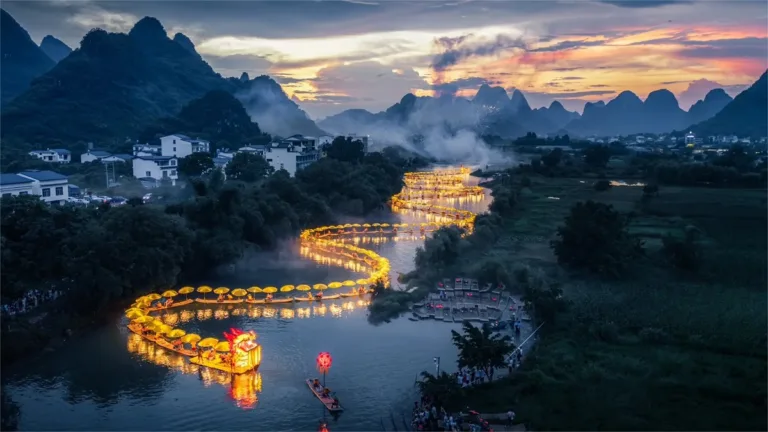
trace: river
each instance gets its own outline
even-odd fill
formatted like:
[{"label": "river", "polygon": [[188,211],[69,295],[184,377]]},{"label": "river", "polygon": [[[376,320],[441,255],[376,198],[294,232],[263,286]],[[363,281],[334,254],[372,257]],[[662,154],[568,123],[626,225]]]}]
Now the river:
[{"label": "river", "polygon": [[[4,389],[20,408],[19,429],[30,430],[316,430],[320,419],[327,416],[332,431],[392,429],[393,420],[400,431],[405,429],[402,414],[409,413],[415,397],[414,381],[422,370],[434,371],[433,357],[441,356],[443,370],[455,370],[456,351],[451,343],[449,330],[459,328],[458,324],[428,321],[413,322],[403,318],[375,326],[368,323],[366,299],[348,298],[315,304],[303,303],[270,306],[204,305],[165,314],[168,323],[199,334],[218,335],[232,327],[256,331],[264,356],[257,372],[235,376],[190,364],[174,353],[168,353],[126,330],[126,318],[116,319],[113,324],[93,331],[59,349],[3,370]],[[213,286],[248,286],[267,283],[275,285],[341,280],[363,276],[341,268],[327,266],[300,257],[295,243],[279,253],[252,255],[238,265],[233,272],[208,282]],[[322,351],[330,352],[334,359],[326,384],[338,394],[345,411],[334,419],[303,384],[306,377],[316,376],[315,357]],[[416,247],[424,243],[422,239],[400,239],[365,245],[391,261],[393,288],[398,272],[411,271]],[[487,210],[491,197],[473,200],[440,200],[435,203],[479,212]],[[413,213],[378,215],[375,221],[424,222],[423,216]]]}]

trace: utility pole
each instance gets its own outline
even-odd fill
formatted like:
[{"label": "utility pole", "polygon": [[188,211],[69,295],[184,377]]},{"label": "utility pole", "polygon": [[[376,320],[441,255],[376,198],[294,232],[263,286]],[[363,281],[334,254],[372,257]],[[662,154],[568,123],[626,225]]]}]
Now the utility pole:
[{"label": "utility pole", "polygon": [[439,375],[440,369],[440,357],[434,357],[433,360],[435,364],[436,370],[436,377],[440,376]]}]

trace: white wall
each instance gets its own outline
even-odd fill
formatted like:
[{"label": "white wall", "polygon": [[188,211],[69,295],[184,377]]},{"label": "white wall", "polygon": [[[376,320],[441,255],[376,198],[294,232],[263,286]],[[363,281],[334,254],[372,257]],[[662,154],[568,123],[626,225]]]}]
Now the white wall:
[{"label": "white wall", "polygon": [[62,201],[66,201],[69,197],[68,184],[68,180],[57,180],[55,181],[35,182],[33,188],[35,194],[40,195],[42,200],[48,203],[52,203]]},{"label": "white wall", "polygon": [[134,177],[139,178],[150,177],[159,180],[166,178],[163,173],[166,172],[167,178],[171,179],[173,185],[178,178],[178,164],[176,159],[171,159],[170,164],[167,168],[159,166],[155,160],[147,160],[139,158],[135,158],[132,162],[133,168],[133,173]]},{"label": "white wall", "polygon": [[13,196],[18,196],[19,194],[30,195],[34,195],[34,182],[29,183],[15,184],[0,186],[0,197],[6,194],[10,194]]},{"label": "white wall", "polygon": [[300,153],[292,152],[288,152],[288,149],[284,148],[271,148],[264,156],[268,163],[273,167],[275,171],[282,169],[284,169],[292,176],[294,176],[296,172],[296,155]]},{"label": "white wall", "polygon": [[83,153],[80,158],[81,163],[87,163],[99,160],[99,158],[89,153]]},{"label": "white wall", "polygon": [[192,145],[191,143],[180,138],[175,135],[172,135],[161,138],[161,149],[162,156],[175,156],[181,158],[192,154]]}]

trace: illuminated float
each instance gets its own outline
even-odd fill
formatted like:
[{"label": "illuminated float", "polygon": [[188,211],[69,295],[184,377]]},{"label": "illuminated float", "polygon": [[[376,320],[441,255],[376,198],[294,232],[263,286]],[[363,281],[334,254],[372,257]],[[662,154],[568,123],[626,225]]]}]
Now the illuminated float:
[{"label": "illuminated float", "polygon": [[[391,198],[390,205],[394,212],[420,214],[426,216],[428,222],[408,223],[372,223],[325,226],[303,230],[300,236],[300,255],[321,263],[343,267],[367,276],[356,280],[336,281],[327,283],[286,285],[279,289],[273,286],[261,287],[253,286],[248,289],[204,286],[188,287],[140,296],[126,312],[129,330],[145,343],[150,344],[165,352],[174,352],[193,364],[236,375],[253,371],[261,362],[261,346],[255,342],[256,333],[231,330],[224,342],[191,334],[173,326],[193,319],[226,319],[231,316],[301,318],[310,317],[310,308],[278,309],[270,307],[275,304],[299,304],[303,302],[321,303],[328,300],[365,297],[377,283],[389,288],[391,267],[389,261],[372,250],[359,246],[369,240],[375,244],[383,241],[421,239],[427,234],[445,226],[456,225],[472,233],[476,216],[473,212],[435,204],[434,198],[469,200],[481,197],[482,189],[475,186],[464,186],[471,170],[463,167],[458,169],[448,169],[405,173],[403,190]],[[182,307],[194,305],[219,305],[219,310],[180,310]],[[331,315],[340,314],[343,309],[355,308],[352,301],[340,306],[330,305]],[[327,309],[325,305],[316,305],[312,311],[315,315],[324,315]],[[150,315],[157,312],[167,312],[162,318]],[[366,300],[359,299],[360,307],[367,305]]]}]

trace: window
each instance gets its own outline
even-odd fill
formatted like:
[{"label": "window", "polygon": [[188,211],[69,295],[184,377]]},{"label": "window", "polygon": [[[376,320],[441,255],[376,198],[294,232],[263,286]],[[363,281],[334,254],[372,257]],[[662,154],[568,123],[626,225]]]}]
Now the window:
[{"label": "window", "polygon": [[45,197],[50,197],[51,193],[50,188],[45,188],[43,189],[42,190],[42,196]]},{"label": "window", "polygon": [[55,195],[58,196],[62,196],[64,194],[63,189],[63,187],[56,187],[55,190]]},{"label": "window", "polygon": [[271,163],[272,161],[272,159],[266,159],[268,160],[266,161]]},{"label": "window", "polygon": [[[176,144],[176,140],[174,138],[173,143],[174,144]],[[174,148],[174,150],[175,150],[175,149]]]},{"label": "window", "polygon": [[171,172],[171,176],[175,176],[177,175],[177,171],[176,170],[172,170]]},{"label": "window", "polygon": [[146,177],[151,177],[151,173],[150,171],[146,171],[145,174]]},{"label": "window", "polygon": [[168,177],[168,173],[167,171],[163,171],[162,173],[163,178],[167,178]]},{"label": "window", "polygon": [[176,164],[176,160],[171,159],[173,160],[170,161],[170,165],[175,166]]},{"label": "window", "polygon": [[173,151],[175,154],[176,150],[176,147],[173,147]]}]

